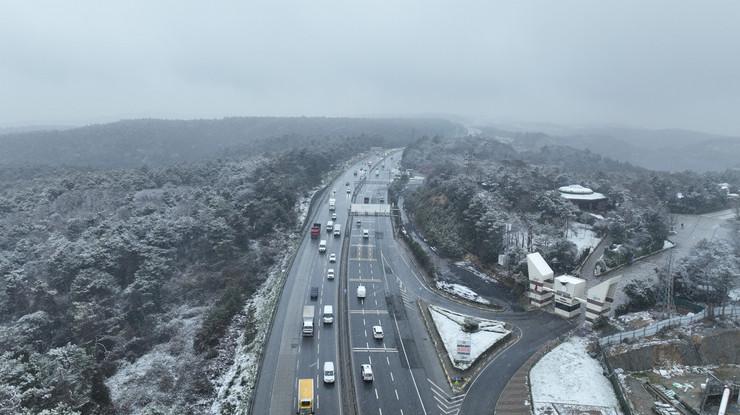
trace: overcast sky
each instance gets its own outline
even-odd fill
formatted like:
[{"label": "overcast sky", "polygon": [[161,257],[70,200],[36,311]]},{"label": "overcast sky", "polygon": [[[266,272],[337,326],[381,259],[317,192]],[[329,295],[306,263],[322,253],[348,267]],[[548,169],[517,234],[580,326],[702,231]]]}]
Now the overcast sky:
[{"label": "overcast sky", "polygon": [[48,123],[83,123],[136,117],[207,118],[240,115],[389,115],[456,114],[478,120],[513,120],[573,124],[620,124],[658,128],[687,128],[740,136],[740,1],[625,1],[470,1],[398,0],[274,1],[20,1],[0,0],[0,126]]}]

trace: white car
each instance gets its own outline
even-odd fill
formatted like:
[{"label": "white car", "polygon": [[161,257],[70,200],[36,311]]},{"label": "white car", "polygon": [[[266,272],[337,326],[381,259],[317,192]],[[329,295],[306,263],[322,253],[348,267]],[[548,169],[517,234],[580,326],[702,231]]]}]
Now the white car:
[{"label": "white car", "polygon": [[333,268],[329,268],[327,271],[327,279],[332,280],[335,278],[335,272]]},{"label": "white car", "polygon": [[331,253],[329,256],[329,262],[331,263],[335,263],[336,261],[336,255],[335,253]]},{"label": "white car", "polygon": [[334,383],[335,381],[335,373],[334,364],[332,361],[328,361],[324,363],[323,378],[324,383]]},{"label": "white car", "polygon": [[372,368],[370,364],[362,364],[361,367],[361,372],[362,380],[364,381],[368,381],[372,382],[373,380],[373,375]]},{"label": "white car", "polygon": [[373,337],[375,339],[383,339],[384,337],[382,326],[377,325],[372,327]]},{"label": "white car", "polygon": [[363,239],[368,239],[369,237],[369,230],[367,229],[363,229]]},{"label": "white car", "polygon": [[337,217],[336,213],[332,213],[331,216],[331,218],[333,221],[337,219]]},{"label": "white car", "polygon": [[349,194],[351,193],[351,189],[349,188],[347,188],[346,193]]}]

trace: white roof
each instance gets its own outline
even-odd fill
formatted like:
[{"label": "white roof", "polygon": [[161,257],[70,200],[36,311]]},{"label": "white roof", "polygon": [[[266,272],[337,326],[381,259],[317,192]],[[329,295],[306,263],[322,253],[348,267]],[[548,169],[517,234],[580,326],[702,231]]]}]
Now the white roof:
[{"label": "white roof", "polygon": [[562,275],[555,278],[554,288],[556,292],[563,292],[567,293],[571,296],[576,297],[583,297],[585,291],[586,285],[586,281],[583,279],[568,275]]},{"label": "white roof", "polygon": [[566,198],[570,200],[601,200],[607,198],[603,194],[595,192],[591,189],[577,184],[575,185],[563,186],[558,189],[562,197]]},{"label": "white roof", "polygon": [[562,284],[576,284],[585,283],[585,280],[569,275],[562,275],[555,278],[556,281],[561,283]]},{"label": "white roof", "polygon": [[559,191],[563,193],[578,194],[589,194],[593,193],[593,190],[589,188],[577,184],[573,185],[563,186],[559,188]]},{"label": "white roof", "polygon": [[540,281],[547,280],[552,278],[554,274],[552,270],[542,256],[538,252],[527,254],[527,259],[529,279]]}]

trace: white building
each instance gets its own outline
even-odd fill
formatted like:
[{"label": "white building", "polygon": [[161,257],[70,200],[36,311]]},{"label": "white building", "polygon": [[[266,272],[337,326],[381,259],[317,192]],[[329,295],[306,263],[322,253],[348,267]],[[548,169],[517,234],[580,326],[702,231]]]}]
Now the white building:
[{"label": "white building", "polygon": [[587,292],[586,317],[586,322],[593,324],[599,317],[606,316],[610,313],[618,283],[622,277],[621,275],[606,280],[591,288]]},{"label": "white building", "polygon": [[527,261],[529,281],[529,287],[528,296],[532,305],[540,308],[552,303],[553,297],[553,281],[554,273],[542,256],[535,252],[527,255]]},{"label": "white building", "polygon": [[555,314],[568,318],[577,317],[581,311],[581,302],[585,296],[586,285],[586,281],[580,278],[568,275],[563,275],[554,278],[554,310]]},{"label": "white building", "polygon": [[589,188],[576,184],[575,185],[563,186],[558,189],[562,197],[569,200],[581,208],[587,210],[598,209],[602,209],[607,199],[607,197],[603,194],[596,192]]}]

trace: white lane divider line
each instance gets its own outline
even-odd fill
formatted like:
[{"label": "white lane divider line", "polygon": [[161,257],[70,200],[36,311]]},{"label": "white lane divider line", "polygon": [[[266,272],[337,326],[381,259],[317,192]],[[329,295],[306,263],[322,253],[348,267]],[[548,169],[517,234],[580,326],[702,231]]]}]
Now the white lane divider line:
[{"label": "white lane divider line", "polygon": [[352,350],[354,352],[358,352],[379,353],[396,353],[399,351],[395,348],[372,348],[366,343],[369,347],[353,347]]},{"label": "white lane divider line", "polygon": [[427,378],[427,380],[430,384],[430,389],[433,395],[434,400],[437,402],[437,406],[442,413],[446,415],[458,415],[466,393],[455,395],[451,395],[438,385],[434,383],[431,379]]}]

